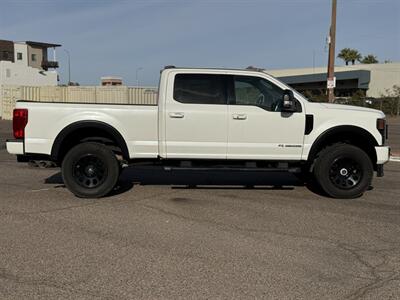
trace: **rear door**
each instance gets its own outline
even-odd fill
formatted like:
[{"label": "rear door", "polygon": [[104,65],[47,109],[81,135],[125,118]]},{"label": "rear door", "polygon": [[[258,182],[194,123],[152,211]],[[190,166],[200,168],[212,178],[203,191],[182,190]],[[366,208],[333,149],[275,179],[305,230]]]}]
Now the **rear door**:
[{"label": "rear door", "polygon": [[233,76],[230,86],[230,104],[228,110],[228,142],[227,159],[250,159],[281,160],[300,160],[302,152],[305,123],[305,114],[302,112],[301,103],[297,101],[298,112],[290,113],[281,112],[281,101],[283,93],[282,89],[274,83],[264,78],[255,76]]},{"label": "rear door", "polygon": [[166,95],[165,118],[165,131],[166,154],[167,158],[201,158],[226,159],[227,149],[227,134],[228,130],[227,113],[228,113],[227,100],[226,76],[217,74],[200,74],[180,73],[171,76],[173,80],[172,87]]}]

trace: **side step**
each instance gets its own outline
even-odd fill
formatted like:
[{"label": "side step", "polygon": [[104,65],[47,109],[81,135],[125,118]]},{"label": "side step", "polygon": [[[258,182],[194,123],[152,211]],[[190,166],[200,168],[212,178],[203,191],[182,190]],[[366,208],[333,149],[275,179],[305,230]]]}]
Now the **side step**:
[{"label": "side step", "polygon": [[301,173],[301,168],[299,167],[285,168],[261,168],[253,167],[249,168],[243,167],[178,167],[164,166],[164,170],[167,171],[223,171],[221,172],[229,171],[250,172],[282,172],[297,173]]}]

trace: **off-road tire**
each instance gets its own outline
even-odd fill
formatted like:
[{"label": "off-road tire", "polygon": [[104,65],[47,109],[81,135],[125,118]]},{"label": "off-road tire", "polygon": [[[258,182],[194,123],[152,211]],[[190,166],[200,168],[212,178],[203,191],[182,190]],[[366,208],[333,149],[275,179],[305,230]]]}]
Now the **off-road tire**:
[{"label": "off-road tire", "polygon": [[369,187],[371,183],[373,175],[373,167],[370,157],[361,149],[352,145],[341,143],[336,143],[325,148],[318,154],[314,164],[313,172],[315,179],[324,192],[334,198],[340,198],[347,199],[360,197]]},{"label": "off-road tire", "polygon": [[119,177],[120,171],[119,164],[114,153],[103,144],[92,142],[87,142],[76,145],[68,152],[62,162],[62,177],[67,188],[75,195],[82,198],[100,198],[110,193],[115,186]]}]

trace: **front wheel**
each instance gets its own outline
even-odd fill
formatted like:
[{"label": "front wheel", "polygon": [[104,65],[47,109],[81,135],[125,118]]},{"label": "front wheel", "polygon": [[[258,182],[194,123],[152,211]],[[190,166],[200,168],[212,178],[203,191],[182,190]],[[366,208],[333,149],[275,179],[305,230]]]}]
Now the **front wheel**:
[{"label": "front wheel", "polygon": [[79,197],[86,198],[98,198],[107,195],[116,185],[119,175],[119,164],[113,152],[105,146],[103,144],[91,142],[87,142],[76,145],[66,155],[62,163],[62,174],[65,185],[72,193]]},{"label": "front wheel", "polygon": [[370,158],[364,151],[359,148],[352,145],[344,144],[335,144],[326,148],[320,152],[315,162],[314,169],[314,175],[316,180],[322,189],[330,196],[336,198],[355,198],[361,196],[370,186],[373,174],[373,166]]}]

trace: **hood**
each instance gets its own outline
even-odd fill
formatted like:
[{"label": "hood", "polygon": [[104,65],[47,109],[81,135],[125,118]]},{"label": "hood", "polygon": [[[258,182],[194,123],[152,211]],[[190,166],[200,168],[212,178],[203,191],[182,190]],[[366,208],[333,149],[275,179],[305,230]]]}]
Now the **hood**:
[{"label": "hood", "polygon": [[323,103],[315,103],[315,102],[311,104],[314,104],[320,107],[321,108],[338,110],[345,111],[364,112],[366,112],[381,115],[379,116],[384,117],[385,116],[383,112],[379,110],[363,107],[348,105],[343,104]]}]

